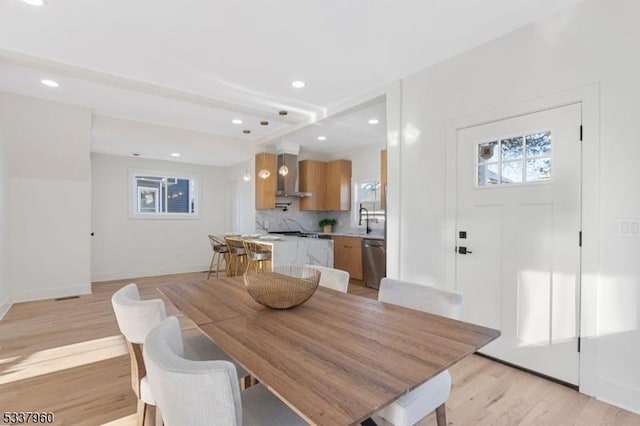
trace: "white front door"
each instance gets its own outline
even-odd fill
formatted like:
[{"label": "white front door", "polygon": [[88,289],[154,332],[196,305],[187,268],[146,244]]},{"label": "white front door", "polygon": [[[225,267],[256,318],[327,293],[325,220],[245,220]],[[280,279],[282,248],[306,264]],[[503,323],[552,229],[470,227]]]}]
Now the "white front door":
[{"label": "white front door", "polygon": [[578,332],[580,276],[581,141],[581,104],[574,104],[459,130],[457,136],[457,186],[456,285],[464,299],[463,319],[500,330],[503,335],[480,352],[514,364],[577,385],[579,376]]}]

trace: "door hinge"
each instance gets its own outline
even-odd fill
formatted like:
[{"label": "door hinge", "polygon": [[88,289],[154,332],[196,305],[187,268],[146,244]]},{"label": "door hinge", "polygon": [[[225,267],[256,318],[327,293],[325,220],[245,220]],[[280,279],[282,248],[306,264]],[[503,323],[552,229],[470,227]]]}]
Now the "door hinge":
[{"label": "door hinge", "polygon": [[582,231],[579,231],[579,247],[582,247]]},{"label": "door hinge", "polygon": [[581,337],[578,337],[577,348],[577,352],[580,353],[581,351]]},{"label": "door hinge", "polygon": [[580,135],[580,139],[578,140],[583,141],[583,125],[580,125],[580,130],[579,128]]}]

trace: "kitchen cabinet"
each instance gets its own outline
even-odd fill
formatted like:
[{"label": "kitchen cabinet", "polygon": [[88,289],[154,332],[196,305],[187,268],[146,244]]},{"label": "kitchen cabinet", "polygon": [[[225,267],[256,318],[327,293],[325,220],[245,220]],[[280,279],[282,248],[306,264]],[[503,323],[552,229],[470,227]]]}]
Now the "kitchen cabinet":
[{"label": "kitchen cabinet", "polygon": [[326,187],[327,163],[313,160],[304,160],[299,162],[299,190],[303,192],[310,192],[313,196],[301,198],[300,203],[300,210],[315,211],[325,210],[326,200]]},{"label": "kitchen cabinet", "polygon": [[359,280],[363,280],[362,261],[362,247],[361,249],[362,239],[359,237],[333,236],[332,238],[334,242],[334,268],[343,270],[349,272],[351,278]]},{"label": "kitchen cabinet", "polygon": [[[255,209],[274,209],[276,201],[276,158],[275,154],[262,153],[256,154],[255,161]],[[261,169],[265,169],[270,172],[270,176],[264,180],[257,175]]]},{"label": "kitchen cabinet", "polygon": [[331,211],[349,211],[351,208],[351,186],[352,164],[350,160],[336,160],[328,163],[327,166],[326,200],[325,209]]},{"label": "kitchen cabinet", "polygon": [[381,209],[386,209],[386,205],[387,173],[387,150],[381,150],[381,186],[380,199]]},{"label": "kitchen cabinet", "polygon": [[351,179],[352,165],[350,160],[337,160],[329,162],[323,162],[311,160],[304,160],[299,163],[299,190],[302,192],[312,192],[312,197],[302,199],[300,205],[300,210],[327,211],[349,211],[351,208]]}]

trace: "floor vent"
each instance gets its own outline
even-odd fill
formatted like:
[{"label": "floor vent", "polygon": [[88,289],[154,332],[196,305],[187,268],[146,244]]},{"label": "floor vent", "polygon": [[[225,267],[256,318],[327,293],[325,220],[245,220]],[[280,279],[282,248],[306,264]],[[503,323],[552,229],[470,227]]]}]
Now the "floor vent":
[{"label": "floor vent", "polygon": [[72,296],[62,297],[54,299],[56,301],[60,301],[73,299],[77,299],[81,296],[79,296],[75,295],[77,296]]}]

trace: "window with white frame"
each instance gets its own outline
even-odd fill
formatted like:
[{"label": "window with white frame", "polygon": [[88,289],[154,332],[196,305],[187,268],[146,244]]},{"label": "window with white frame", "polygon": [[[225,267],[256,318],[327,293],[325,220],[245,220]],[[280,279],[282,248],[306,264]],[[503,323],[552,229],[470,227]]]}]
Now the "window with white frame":
[{"label": "window with white frame", "polygon": [[134,217],[181,217],[185,218],[198,216],[198,187],[197,179],[192,176],[182,176],[177,174],[152,171],[135,171],[130,173],[130,179],[132,187],[131,210]]},{"label": "window with white frame", "polygon": [[377,224],[383,225],[385,218],[385,212],[381,204],[381,184],[379,180],[370,179],[372,180],[364,180],[355,183],[354,210],[353,208],[355,224],[361,223],[364,227],[366,218],[368,216],[370,226]]}]

